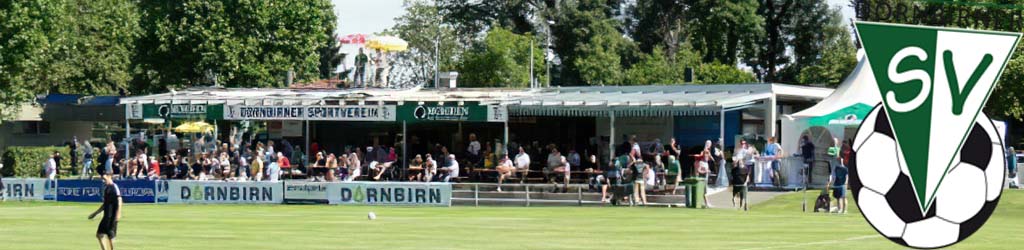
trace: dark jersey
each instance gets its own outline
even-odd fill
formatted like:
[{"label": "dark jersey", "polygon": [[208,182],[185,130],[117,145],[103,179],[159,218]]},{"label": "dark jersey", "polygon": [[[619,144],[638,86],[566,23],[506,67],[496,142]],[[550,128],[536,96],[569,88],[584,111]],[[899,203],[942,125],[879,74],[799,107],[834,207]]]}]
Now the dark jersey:
[{"label": "dark jersey", "polygon": [[732,170],[732,183],[735,185],[739,186],[744,185],[749,174],[749,168],[745,167],[734,167]]},{"label": "dark jersey", "polygon": [[103,209],[104,213],[103,218],[105,220],[115,220],[119,208],[118,204],[118,200],[121,196],[119,189],[117,185],[113,183],[105,185],[103,193]]}]

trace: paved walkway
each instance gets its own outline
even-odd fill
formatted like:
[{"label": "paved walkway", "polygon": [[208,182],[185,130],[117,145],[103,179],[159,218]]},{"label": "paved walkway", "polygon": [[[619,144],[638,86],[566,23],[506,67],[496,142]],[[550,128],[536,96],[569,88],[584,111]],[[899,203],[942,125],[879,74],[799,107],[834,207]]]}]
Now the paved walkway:
[{"label": "paved walkway", "polygon": [[[725,209],[732,209],[732,193],[730,188],[709,188],[708,191],[710,195],[709,200],[712,205],[712,208]],[[771,199],[779,195],[785,194],[788,192],[764,191],[748,191],[748,201],[749,205],[755,205]]]}]

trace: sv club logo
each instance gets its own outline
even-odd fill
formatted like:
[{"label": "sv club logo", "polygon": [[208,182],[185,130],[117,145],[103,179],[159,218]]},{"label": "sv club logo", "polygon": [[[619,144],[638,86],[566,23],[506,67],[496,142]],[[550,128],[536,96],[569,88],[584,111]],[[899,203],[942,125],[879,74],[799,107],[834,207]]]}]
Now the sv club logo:
[{"label": "sv club logo", "polygon": [[864,216],[880,233],[905,246],[924,248],[948,246],[964,239],[975,231],[985,221],[998,200],[1002,184],[1002,140],[982,110],[1020,37],[1020,33],[1008,33],[862,22],[857,22],[856,27],[867,56],[868,64],[876,82],[862,84],[876,84],[882,101],[862,124],[853,145],[857,155],[850,165],[853,176],[851,186]]}]

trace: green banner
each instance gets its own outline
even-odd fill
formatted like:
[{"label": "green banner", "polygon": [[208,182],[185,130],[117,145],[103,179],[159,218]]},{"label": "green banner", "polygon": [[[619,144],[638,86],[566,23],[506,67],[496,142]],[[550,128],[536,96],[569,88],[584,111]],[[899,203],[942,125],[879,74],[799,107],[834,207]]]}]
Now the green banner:
[{"label": "green banner", "polygon": [[462,122],[503,122],[507,120],[507,113],[504,106],[494,105],[479,105],[479,103],[464,103],[464,105],[458,105],[454,103],[450,105],[439,105],[436,103],[427,103],[423,104],[407,104],[399,106],[397,110],[399,121],[414,122],[447,121]]},{"label": "green banner", "polygon": [[142,113],[143,119],[153,118],[174,119],[223,120],[224,119],[223,110],[223,105],[189,104],[144,104],[142,108]]}]

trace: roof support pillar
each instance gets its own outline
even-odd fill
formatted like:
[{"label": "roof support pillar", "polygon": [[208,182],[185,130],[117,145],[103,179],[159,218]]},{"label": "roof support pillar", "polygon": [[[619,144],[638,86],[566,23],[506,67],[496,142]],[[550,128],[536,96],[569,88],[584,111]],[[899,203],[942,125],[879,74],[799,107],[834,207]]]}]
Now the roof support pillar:
[{"label": "roof support pillar", "polygon": [[609,163],[614,162],[615,154],[615,144],[616,146],[615,137],[616,139],[615,126],[616,121],[615,112],[613,111],[609,111],[609,116],[610,120],[609,125],[610,130],[609,135]]},{"label": "roof support pillar", "polygon": [[724,106],[721,106],[719,111],[720,115],[720,133],[719,142],[723,149],[725,148],[725,141],[724,135],[725,137],[725,111],[726,113]]},{"label": "roof support pillar", "polygon": [[776,124],[777,118],[777,100],[774,94],[766,100],[765,103],[765,109],[764,109],[766,113],[764,117],[765,137],[768,138],[775,136],[777,131]]}]

